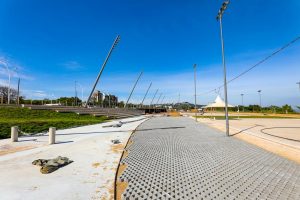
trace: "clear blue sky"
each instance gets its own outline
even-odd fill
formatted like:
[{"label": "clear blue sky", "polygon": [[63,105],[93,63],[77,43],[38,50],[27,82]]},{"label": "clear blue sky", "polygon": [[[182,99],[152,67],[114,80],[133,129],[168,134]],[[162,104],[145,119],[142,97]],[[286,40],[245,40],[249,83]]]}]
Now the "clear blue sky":
[{"label": "clear blue sky", "polygon": [[[219,25],[215,18],[222,1],[218,0],[171,0],[167,1],[149,0],[70,1],[56,0],[41,1],[37,0],[0,0],[0,57],[8,62],[11,67],[18,66],[22,82],[22,94],[29,98],[50,98],[74,95],[74,81],[76,80],[82,85],[85,97],[87,96],[110,46],[117,34],[121,34],[121,40],[110,59],[97,88],[104,91],[118,95],[121,100],[127,97],[136,78],[141,70],[145,72],[131,100],[135,102],[140,101],[152,80],[153,86],[150,92],[151,98],[157,87],[165,95],[168,102],[178,102],[178,93],[181,93],[181,101],[193,101],[193,64],[198,63],[198,93],[206,92],[222,84],[223,77],[219,31]],[[257,62],[300,34],[299,0],[262,0],[242,1],[232,0],[224,16],[223,24],[228,72],[228,80]],[[262,89],[263,105],[288,103],[294,105],[300,105],[300,92],[296,84],[300,79],[300,41],[281,54],[229,85],[229,103],[240,104],[241,100],[240,94],[245,93],[245,104],[258,104],[259,100],[257,90]],[[198,96],[199,103],[206,104],[214,100],[216,93]],[[0,74],[0,84],[7,84],[7,77],[1,65]],[[13,86],[17,79],[13,78]]]}]

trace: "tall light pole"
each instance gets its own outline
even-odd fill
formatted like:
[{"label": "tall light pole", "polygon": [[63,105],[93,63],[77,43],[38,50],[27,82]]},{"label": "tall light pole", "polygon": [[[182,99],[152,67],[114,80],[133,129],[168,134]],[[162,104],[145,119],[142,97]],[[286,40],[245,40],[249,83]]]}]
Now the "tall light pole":
[{"label": "tall light pole", "polygon": [[15,66],[14,71],[17,75],[18,77],[17,92],[16,104],[19,105],[19,100],[20,86],[20,77],[17,71],[17,66],[16,68]]},{"label": "tall light pole", "polygon": [[197,123],[197,110],[198,112],[197,107],[197,94],[196,79],[196,74],[197,66],[195,63],[193,67],[194,69],[194,84],[195,98],[195,120]]},{"label": "tall light pole", "polygon": [[299,85],[299,90],[300,88],[300,82],[295,83]]},{"label": "tall light pole", "polygon": [[156,105],[157,105],[162,95],[162,93],[160,93],[159,97],[156,103]]},{"label": "tall light pole", "polygon": [[141,108],[143,105],[143,103],[148,93],[150,88],[151,88],[152,84],[152,81],[149,86],[143,99],[141,103]]},{"label": "tall light pole", "polygon": [[223,65],[224,75],[224,87],[225,105],[225,109],[226,127],[226,135],[229,136],[229,123],[228,110],[228,106],[227,89],[227,85],[226,70],[225,53],[224,46],[222,22],[222,18],[225,11],[229,3],[229,1],[225,1],[222,5],[220,9],[216,18],[220,23],[220,36],[221,40],[222,56]]},{"label": "tall light pole", "polygon": [[102,74],[108,60],[113,50],[116,46],[120,40],[120,36],[118,35],[114,41],[113,45],[112,45],[110,50],[109,51],[107,56],[103,64],[102,65],[102,66],[98,75],[92,89],[90,94],[87,99],[87,101],[85,107],[87,107],[91,97],[92,96],[95,89]]},{"label": "tall light pole", "polygon": [[82,106],[83,104],[83,88],[81,84],[77,82],[77,84],[81,89],[81,96]]},{"label": "tall light pole", "polygon": [[165,98],[165,94],[160,102],[161,106]]},{"label": "tall light pole", "polygon": [[261,105],[262,107],[261,102],[261,94],[262,90],[258,90],[257,92],[259,93],[259,97],[260,109],[262,112],[262,108]]},{"label": "tall light pole", "polygon": [[157,89],[150,103],[150,108],[154,100],[159,89]]},{"label": "tall light pole", "polygon": [[133,87],[127,100],[124,106],[125,109],[127,105],[135,89],[137,84],[141,77],[143,73],[143,70],[138,77]]},{"label": "tall light pole", "polygon": [[244,113],[244,103],[243,98],[244,94],[241,94],[242,101],[243,111]]},{"label": "tall light pole", "polygon": [[75,94],[74,103],[76,107],[77,105],[77,81],[75,81]]},{"label": "tall light pole", "polygon": [[6,63],[1,61],[0,61],[2,65],[4,65],[7,71],[8,75],[8,85],[7,100],[7,104],[10,104],[10,90],[11,78],[11,74],[9,69]]}]

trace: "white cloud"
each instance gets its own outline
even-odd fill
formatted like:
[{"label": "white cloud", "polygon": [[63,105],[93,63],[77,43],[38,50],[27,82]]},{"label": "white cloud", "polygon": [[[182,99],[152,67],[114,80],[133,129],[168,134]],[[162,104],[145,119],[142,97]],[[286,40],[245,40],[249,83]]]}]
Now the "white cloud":
[{"label": "white cloud", "polygon": [[68,61],[66,62],[59,65],[61,65],[65,67],[67,69],[71,70],[75,70],[82,69],[83,67],[79,62],[75,61]]},{"label": "white cloud", "polygon": [[31,76],[27,75],[24,73],[23,74],[24,68],[25,67],[23,67],[11,59],[7,57],[3,56],[0,56],[0,75],[7,77],[10,73],[11,79],[16,78],[20,78],[24,80],[33,80],[35,79]]}]

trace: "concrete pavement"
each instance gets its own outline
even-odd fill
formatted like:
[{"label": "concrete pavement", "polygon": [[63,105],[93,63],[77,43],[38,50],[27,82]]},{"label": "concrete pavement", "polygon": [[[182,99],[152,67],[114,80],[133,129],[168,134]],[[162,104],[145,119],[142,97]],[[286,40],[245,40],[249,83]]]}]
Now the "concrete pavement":
[{"label": "concrete pavement", "polygon": [[184,118],[158,117],[144,122],[132,136],[133,143],[127,147],[129,154],[120,161],[128,166],[117,180],[129,183],[124,192],[118,188],[118,192],[121,192],[122,199],[189,199],[292,199],[300,199],[300,165],[257,147],[232,137],[228,137],[216,130],[205,125],[188,118]]},{"label": "concrete pavement", "polygon": [[[105,123],[62,130],[57,130],[57,142],[53,145],[48,145],[48,135],[35,136],[29,137],[21,137],[17,143],[11,143],[10,139],[0,140],[0,200],[23,200],[42,199],[46,200],[61,199],[67,200],[86,199],[113,199],[114,181],[115,173],[124,147],[131,133],[146,118],[142,117],[135,117],[133,118],[123,119],[124,124],[120,127],[109,127],[109,125],[118,123],[120,120]],[[74,162],[57,170],[50,174],[41,174],[38,167],[31,164],[33,160],[40,159],[48,159],[55,158],[58,156],[65,156],[74,161]],[[119,144],[112,144],[112,139],[118,139],[122,142]]]}]

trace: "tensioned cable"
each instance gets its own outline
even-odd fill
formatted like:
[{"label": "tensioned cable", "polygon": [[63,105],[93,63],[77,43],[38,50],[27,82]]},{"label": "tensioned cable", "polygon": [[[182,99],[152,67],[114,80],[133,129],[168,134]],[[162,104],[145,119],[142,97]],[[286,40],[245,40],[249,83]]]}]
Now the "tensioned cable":
[{"label": "tensioned cable", "polygon": [[[228,81],[227,80],[227,85],[228,84],[233,81],[239,78],[247,73],[261,64],[265,62],[274,56],[287,48],[296,42],[300,39],[300,36],[297,37],[274,52],[257,63],[251,67],[240,74],[233,78]],[[214,92],[214,91],[223,87],[224,87],[224,84],[209,91],[202,93],[196,96],[208,94]]]}]

